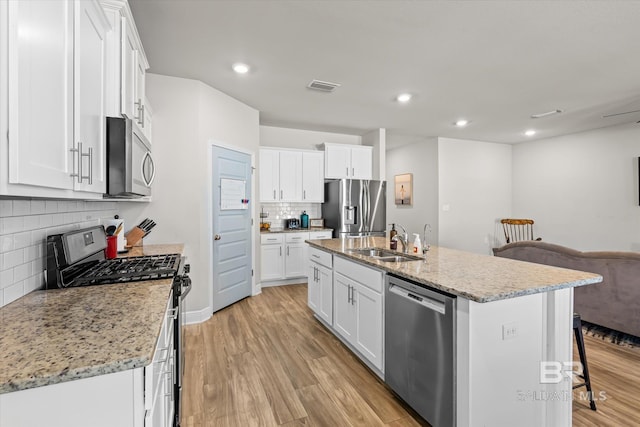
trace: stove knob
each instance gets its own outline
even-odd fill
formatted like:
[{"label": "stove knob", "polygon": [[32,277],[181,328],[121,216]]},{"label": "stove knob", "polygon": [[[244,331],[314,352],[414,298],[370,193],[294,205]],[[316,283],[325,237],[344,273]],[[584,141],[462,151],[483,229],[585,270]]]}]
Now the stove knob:
[{"label": "stove knob", "polygon": [[183,270],[185,274],[191,273],[190,272],[190,264],[185,264]]}]

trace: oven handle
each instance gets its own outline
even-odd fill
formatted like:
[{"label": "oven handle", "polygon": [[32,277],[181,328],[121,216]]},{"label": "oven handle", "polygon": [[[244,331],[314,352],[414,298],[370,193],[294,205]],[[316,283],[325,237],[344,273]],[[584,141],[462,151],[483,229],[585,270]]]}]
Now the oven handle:
[{"label": "oven handle", "polygon": [[187,295],[191,290],[192,286],[192,281],[189,276],[185,275],[180,279],[183,281],[183,285],[186,282],[187,286],[182,288],[180,296],[180,300],[182,301]]}]

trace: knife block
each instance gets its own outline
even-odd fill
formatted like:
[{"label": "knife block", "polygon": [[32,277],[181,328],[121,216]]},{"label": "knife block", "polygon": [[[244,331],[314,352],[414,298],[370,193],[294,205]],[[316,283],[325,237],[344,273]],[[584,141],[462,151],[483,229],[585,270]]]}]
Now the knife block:
[{"label": "knife block", "polygon": [[142,239],[146,233],[143,230],[136,226],[131,229],[125,236],[127,240],[126,248],[130,248],[136,246],[142,246]]}]

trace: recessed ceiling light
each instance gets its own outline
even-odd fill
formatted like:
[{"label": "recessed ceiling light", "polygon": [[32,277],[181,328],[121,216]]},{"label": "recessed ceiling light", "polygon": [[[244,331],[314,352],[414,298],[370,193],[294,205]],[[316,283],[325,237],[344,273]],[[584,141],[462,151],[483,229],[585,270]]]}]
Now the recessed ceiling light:
[{"label": "recessed ceiling light", "polygon": [[398,102],[405,103],[410,101],[412,97],[412,95],[408,93],[403,93],[399,95],[396,98]]},{"label": "recessed ceiling light", "polygon": [[460,127],[464,127],[468,125],[469,123],[469,121],[464,119],[460,119],[455,122],[455,126]]},{"label": "recessed ceiling light", "polygon": [[536,133],[536,131],[531,129],[526,131],[525,130],[525,135],[528,136],[534,136]]},{"label": "recessed ceiling light", "polygon": [[249,66],[243,63],[235,63],[232,68],[235,72],[239,74],[244,74],[248,73],[249,69],[250,69]]}]

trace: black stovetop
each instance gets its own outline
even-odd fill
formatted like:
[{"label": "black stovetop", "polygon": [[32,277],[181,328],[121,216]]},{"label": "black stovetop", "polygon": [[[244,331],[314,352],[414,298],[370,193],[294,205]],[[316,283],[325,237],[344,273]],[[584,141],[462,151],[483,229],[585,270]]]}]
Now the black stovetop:
[{"label": "black stovetop", "polygon": [[139,281],[172,278],[178,273],[181,258],[179,254],[170,254],[168,255],[161,255],[119,258],[107,260],[98,260],[74,265],[64,270],[65,282],[71,286],[81,286]]}]

